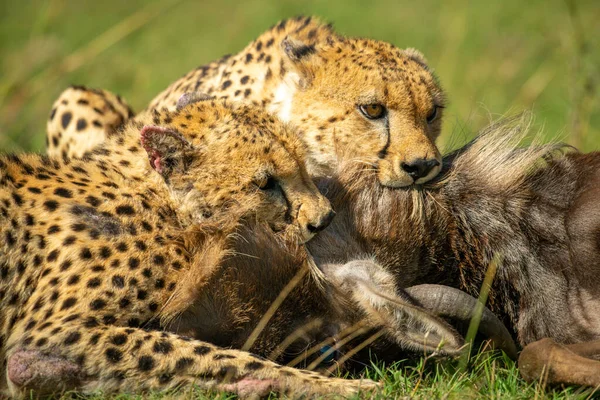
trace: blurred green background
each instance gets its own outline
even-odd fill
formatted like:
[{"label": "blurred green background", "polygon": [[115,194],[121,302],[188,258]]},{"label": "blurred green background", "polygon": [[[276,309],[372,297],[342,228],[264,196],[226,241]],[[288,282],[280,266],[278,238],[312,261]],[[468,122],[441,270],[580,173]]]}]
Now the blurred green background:
[{"label": "blurred green background", "polygon": [[171,82],[191,69],[228,53],[238,52],[250,41],[280,19],[300,14],[315,15],[333,23],[339,32],[348,35],[369,37],[391,42],[400,47],[416,47],[426,55],[448,93],[450,101],[440,146],[446,148],[463,143],[479,128],[502,115],[533,109],[536,124],[548,138],[558,137],[585,150],[600,150],[600,0],[498,1],[451,1],[415,0],[353,1],[347,0],[301,1],[251,0],[237,2],[228,0],[212,1],[176,0],[153,1],[131,0],[48,0],[0,1],[0,151],[43,150],[46,119],[54,99],[70,84],[83,84],[107,89],[120,94],[138,111]]}]

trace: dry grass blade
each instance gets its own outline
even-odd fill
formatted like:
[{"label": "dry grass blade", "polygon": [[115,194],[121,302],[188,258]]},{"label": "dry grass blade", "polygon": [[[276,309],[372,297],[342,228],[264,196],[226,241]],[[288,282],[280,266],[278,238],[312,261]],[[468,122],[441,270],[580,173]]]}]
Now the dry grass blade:
[{"label": "dry grass blade", "polygon": [[318,328],[322,324],[322,320],[313,320],[302,326],[298,328],[289,335],[269,354],[268,359],[274,360],[278,358],[290,345],[303,336],[307,334],[312,330]]},{"label": "dry grass blade", "polygon": [[277,310],[291,292],[309,272],[308,268],[305,267],[300,269],[290,281],[281,291],[278,296],[273,302],[250,335],[240,350],[248,351],[253,346],[257,339]]},{"label": "dry grass blade", "polygon": [[[336,337],[330,337],[305,350],[302,354],[295,358],[287,364],[287,366],[294,367],[314,354],[325,346],[328,346],[335,343],[335,346],[327,352],[327,356],[325,358],[331,354],[331,352],[337,350],[354,338],[365,332],[363,327],[366,325],[366,321],[361,321],[343,330],[336,335]],[[287,342],[287,340],[283,342]]]},{"label": "dry grass blade", "polygon": [[[330,356],[336,351],[340,349],[352,340],[361,335],[367,333],[369,329],[361,325],[364,324],[357,324],[356,329],[347,336],[341,340],[335,342],[335,346],[332,347],[323,353],[309,365],[308,364],[307,369],[312,370],[316,368]],[[317,344],[319,345],[312,347],[317,349],[320,351],[322,348],[321,344]]]},{"label": "dry grass blade", "polygon": [[345,354],[338,360],[337,360],[335,365],[327,369],[325,374],[329,375],[333,373],[337,370],[339,365],[342,365],[360,351],[369,345],[374,342],[385,334],[385,331],[382,329],[376,332],[350,351]]}]

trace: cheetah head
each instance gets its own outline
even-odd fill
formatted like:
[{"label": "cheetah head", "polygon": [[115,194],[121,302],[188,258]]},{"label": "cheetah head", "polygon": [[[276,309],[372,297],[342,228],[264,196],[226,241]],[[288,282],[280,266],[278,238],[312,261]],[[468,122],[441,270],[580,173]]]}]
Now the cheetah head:
[{"label": "cheetah head", "polygon": [[284,56],[285,78],[276,91],[274,105],[280,118],[298,125],[309,150],[309,172],[314,175],[331,174],[341,161],[360,162],[376,173],[382,186],[401,187],[427,182],[441,171],[441,156],[434,142],[440,133],[444,96],[441,88],[420,53],[412,49],[402,50],[390,44],[376,40],[331,37],[324,44],[308,45],[289,37],[281,43]]},{"label": "cheetah head", "polygon": [[145,125],[141,131],[141,144],[147,153],[150,164],[167,186],[178,213],[191,222],[211,221],[217,223],[234,218],[268,223],[273,230],[297,237],[302,242],[308,241],[320,230],[327,226],[334,215],[328,200],[322,196],[306,172],[301,144],[293,133],[289,132],[288,128],[263,112],[247,106],[231,106],[219,101],[202,99],[182,104],[179,110],[172,112],[155,112],[153,116],[154,125]]}]

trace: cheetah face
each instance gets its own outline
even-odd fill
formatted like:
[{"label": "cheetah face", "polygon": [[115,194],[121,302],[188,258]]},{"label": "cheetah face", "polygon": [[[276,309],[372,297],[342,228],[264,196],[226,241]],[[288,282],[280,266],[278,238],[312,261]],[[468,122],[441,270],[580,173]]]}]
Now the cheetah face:
[{"label": "cheetah face", "polygon": [[399,187],[428,182],[441,171],[441,156],[434,142],[440,133],[444,100],[442,91],[421,55],[413,50],[401,50],[389,44],[372,40],[338,39],[322,47],[303,49],[301,44],[284,42],[284,49],[290,56],[290,72],[286,83],[288,90],[288,106],[281,115],[301,127],[303,137],[309,149],[309,171],[318,175],[332,173],[341,162],[356,162],[367,165],[371,171],[375,171],[382,186]]},{"label": "cheetah face", "polygon": [[216,222],[233,219],[268,223],[274,231],[295,237],[301,242],[306,242],[328,225],[334,215],[328,200],[322,196],[306,172],[298,140],[281,124],[273,119],[265,120],[265,114],[245,106],[233,112],[221,103],[202,100],[201,105],[192,104],[168,115],[169,126],[145,126],[141,132],[142,147],[147,151],[152,168],[162,176],[180,213],[193,222]]}]

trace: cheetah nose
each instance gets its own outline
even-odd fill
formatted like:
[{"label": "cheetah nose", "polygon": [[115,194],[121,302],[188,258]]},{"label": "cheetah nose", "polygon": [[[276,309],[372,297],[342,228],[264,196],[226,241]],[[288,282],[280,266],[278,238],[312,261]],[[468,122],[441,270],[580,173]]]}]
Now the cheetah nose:
[{"label": "cheetah nose", "polygon": [[439,161],[435,159],[429,159],[429,160],[421,158],[408,163],[401,162],[401,168],[415,181],[421,178],[425,177],[430,173],[432,169],[440,165]]},{"label": "cheetah nose", "polygon": [[335,216],[336,214],[333,210],[329,210],[331,211],[324,216],[316,223],[312,223],[307,226],[309,232],[315,234],[321,231],[327,227],[331,222]]}]

